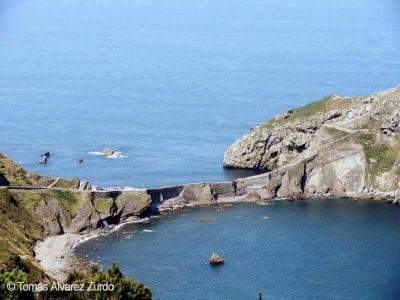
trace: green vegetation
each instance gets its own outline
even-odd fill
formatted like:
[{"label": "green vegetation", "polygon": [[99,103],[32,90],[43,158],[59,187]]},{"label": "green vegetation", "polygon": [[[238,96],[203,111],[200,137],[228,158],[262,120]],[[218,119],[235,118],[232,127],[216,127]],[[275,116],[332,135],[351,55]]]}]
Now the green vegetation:
[{"label": "green vegetation", "polygon": [[289,119],[292,121],[303,119],[314,116],[315,115],[319,112],[325,112],[326,110],[327,105],[331,98],[332,97],[326,97],[318,101],[313,102],[298,108],[294,110],[293,111]]},{"label": "green vegetation", "polygon": [[[358,140],[363,146],[366,159],[366,165],[367,181],[370,186],[383,191],[389,191],[395,189],[398,185],[395,179],[395,175],[400,175],[400,146],[387,145],[383,143],[379,143],[375,134],[358,134]],[[389,172],[391,175],[388,177],[392,179],[385,178],[384,174]]]},{"label": "green vegetation", "polygon": [[[151,291],[142,284],[122,274],[117,266],[114,262],[112,266],[108,271],[102,271],[97,268],[95,268],[89,272],[74,271],[70,272],[64,284],[77,284],[84,285],[84,291],[56,291],[51,287],[56,283],[46,280],[47,290],[34,293],[31,291],[21,291],[17,288],[11,292],[7,289],[7,283],[12,282],[18,286],[18,282],[23,282],[27,284],[32,283],[27,274],[20,266],[15,266],[11,269],[3,266],[0,267],[0,291],[1,299],[9,300],[20,299],[29,300],[37,299],[41,300],[58,299],[90,300],[94,299],[99,300],[152,300]],[[102,286],[102,290],[98,287]]]},{"label": "green vegetation", "polygon": [[368,173],[372,175],[378,175],[392,170],[393,166],[394,167],[399,155],[399,149],[394,148],[390,148],[384,145],[365,145],[364,150],[366,157],[368,165]]},{"label": "green vegetation", "polygon": [[95,206],[96,204],[96,208],[99,213],[104,214],[104,215],[109,213],[109,210],[113,202],[113,199],[111,198],[105,198],[103,199],[96,199]]},{"label": "green vegetation", "polygon": [[64,228],[70,224],[71,220],[78,210],[85,208],[85,203],[90,203],[90,198],[88,192],[81,192],[57,190],[23,191],[14,190],[9,192],[6,188],[0,188],[0,263],[7,263],[13,254],[19,255],[29,270],[29,276],[33,279],[41,278],[44,275],[39,266],[32,256],[34,243],[50,234],[56,234],[59,229],[59,224],[54,214],[55,210],[58,214],[60,223]]},{"label": "green vegetation", "polygon": [[27,172],[22,168],[15,164],[9,157],[2,153],[0,153],[0,171],[1,177],[6,180],[9,185],[37,185],[40,178],[40,176],[36,174]]},{"label": "green vegetation", "polygon": [[66,203],[71,202],[75,202],[76,199],[75,198],[72,192],[70,191],[56,190],[52,190],[52,192],[56,198]]},{"label": "green vegetation", "polygon": [[[53,190],[49,191],[50,196],[57,200],[58,203],[61,207],[63,211],[67,218],[66,219],[66,224],[69,224],[69,220],[73,217],[72,216],[76,214],[79,208],[79,204],[84,202],[85,200],[83,199],[86,195],[88,197],[87,193],[83,192],[72,191],[64,190]],[[88,202],[90,200],[88,199],[87,199]]]},{"label": "green vegetation", "polygon": [[399,175],[400,166],[395,163],[400,159],[400,147],[379,143],[377,139],[377,135],[373,133],[359,133],[354,137],[355,141],[362,144],[364,149],[365,156],[367,161],[367,173],[371,176],[378,176],[385,172],[394,171],[395,175]]},{"label": "green vegetation", "polygon": [[5,262],[10,258],[12,254],[18,254],[22,256],[30,255],[32,252],[33,243],[42,236],[40,225],[34,217],[29,209],[26,209],[22,203],[16,200],[10,193],[10,192],[3,188],[4,189],[0,189],[0,262]]},{"label": "green vegetation", "polygon": [[12,281],[16,285],[21,282],[29,283],[28,275],[18,267],[15,268],[10,271],[6,271],[5,267],[0,266],[0,291],[1,299],[7,300],[30,299],[34,299],[34,294],[30,291],[21,291],[18,289],[11,291],[7,288],[7,284]]},{"label": "green vegetation", "polygon": [[336,109],[340,110],[348,107],[353,103],[351,98],[342,99],[344,98],[337,98],[332,96],[328,96],[318,101],[313,102],[293,110],[288,111],[288,117],[279,119],[274,118],[269,120],[261,125],[261,128],[269,128],[274,124],[278,125],[282,125],[296,122],[297,121],[306,119],[314,116],[318,113],[325,113],[330,111]]},{"label": "green vegetation", "polygon": [[[58,292],[49,290],[38,293],[32,293],[32,289],[21,293],[18,288],[11,292],[7,290],[7,282],[18,282],[31,283],[44,282],[52,284],[33,255],[33,247],[37,241],[51,235],[62,233],[67,228],[71,228],[71,220],[81,213],[81,221],[93,214],[93,207],[90,192],[76,190],[79,183],[79,179],[58,179],[40,176],[26,172],[5,155],[0,153],[0,186],[0,209],[0,299],[83,299],[109,299],[146,300],[152,298],[150,290],[140,283],[122,274],[116,265],[106,272],[96,269],[87,273],[76,271],[68,275],[67,283],[80,283],[88,285],[91,281],[95,284],[111,284],[116,287],[111,291],[102,291],[98,289],[87,292]],[[8,189],[6,185],[26,186],[39,185],[39,180],[45,187],[55,182],[55,188],[38,190],[22,189]],[[112,202],[112,198],[96,201],[96,205],[102,212],[107,213]],[[146,200],[147,194],[135,194],[135,199]],[[118,200],[122,203],[131,200],[127,195]]]}]

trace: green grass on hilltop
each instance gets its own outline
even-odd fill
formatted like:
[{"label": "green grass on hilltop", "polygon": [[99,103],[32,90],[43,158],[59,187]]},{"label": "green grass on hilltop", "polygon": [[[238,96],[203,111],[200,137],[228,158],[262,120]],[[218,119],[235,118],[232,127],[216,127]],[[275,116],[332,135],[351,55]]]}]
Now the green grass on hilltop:
[{"label": "green grass on hilltop", "polygon": [[277,119],[273,118],[260,125],[261,128],[269,128],[274,124],[278,125],[283,125],[306,119],[314,116],[318,113],[325,113],[335,109],[341,110],[349,107],[352,103],[352,98],[339,98],[332,96],[328,96],[320,100],[313,102],[292,110],[289,110],[290,116],[285,119]]}]

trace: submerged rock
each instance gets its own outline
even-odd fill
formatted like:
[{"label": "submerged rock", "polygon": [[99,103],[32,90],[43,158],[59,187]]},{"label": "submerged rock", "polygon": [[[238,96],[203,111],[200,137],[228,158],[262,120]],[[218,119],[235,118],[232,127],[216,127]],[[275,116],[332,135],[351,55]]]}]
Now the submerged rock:
[{"label": "submerged rock", "polygon": [[200,222],[211,222],[217,220],[213,217],[209,217],[207,216],[202,218],[201,217]]},{"label": "submerged rock", "polygon": [[209,263],[211,265],[219,265],[224,264],[224,260],[221,255],[220,255],[217,253],[213,253],[210,258]]}]

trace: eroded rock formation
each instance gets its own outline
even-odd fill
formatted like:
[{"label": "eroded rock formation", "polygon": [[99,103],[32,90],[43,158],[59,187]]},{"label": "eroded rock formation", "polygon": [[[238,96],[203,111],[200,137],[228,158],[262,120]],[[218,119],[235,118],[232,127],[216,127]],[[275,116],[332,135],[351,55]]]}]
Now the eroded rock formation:
[{"label": "eroded rock formation", "polygon": [[237,193],[243,195],[252,191],[263,194],[267,198],[281,197],[296,198],[315,196],[343,196],[380,198],[389,197],[397,199],[400,197],[400,110],[400,86],[389,90],[364,97],[346,97],[332,96],[277,116],[266,122],[257,126],[229,147],[225,153],[224,167],[257,169],[266,170],[265,174],[237,180]]}]

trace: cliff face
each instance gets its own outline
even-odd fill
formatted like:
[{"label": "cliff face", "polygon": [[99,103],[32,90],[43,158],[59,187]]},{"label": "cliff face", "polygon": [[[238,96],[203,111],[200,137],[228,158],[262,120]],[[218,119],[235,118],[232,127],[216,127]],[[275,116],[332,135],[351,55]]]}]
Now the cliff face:
[{"label": "cliff face", "polygon": [[243,179],[237,181],[238,192],[248,193],[252,188],[268,197],[300,197],[332,195],[336,196],[379,197],[392,196],[397,199],[400,195],[400,133],[400,86],[386,91],[363,97],[346,97],[332,96],[277,116],[255,127],[229,147],[225,153],[224,167],[258,169],[265,170],[266,174]]},{"label": "cliff face", "polygon": [[[126,221],[140,215],[150,204],[150,197],[145,190],[117,191],[88,190],[91,186],[89,183],[75,179],[53,178],[40,176],[36,174],[27,172],[21,168],[5,155],[0,153],[0,263],[6,263],[15,255],[20,256],[23,262],[28,269],[32,278],[39,279],[45,276],[38,262],[34,257],[34,246],[36,242],[49,236],[61,234],[68,232],[73,233],[78,233]],[[110,208],[114,202],[117,208],[114,214],[110,215]]]}]

